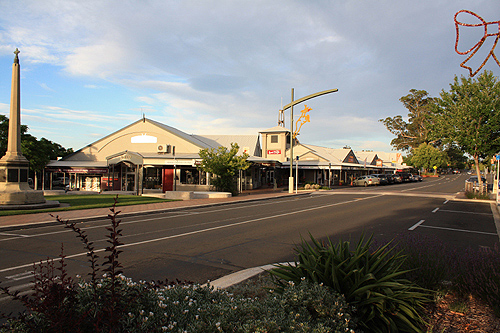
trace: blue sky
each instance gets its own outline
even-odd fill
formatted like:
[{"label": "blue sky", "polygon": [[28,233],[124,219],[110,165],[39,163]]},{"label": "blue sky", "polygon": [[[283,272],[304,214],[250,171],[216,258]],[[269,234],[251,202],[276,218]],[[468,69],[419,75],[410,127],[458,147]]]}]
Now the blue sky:
[{"label": "blue sky", "polygon": [[[0,1],[0,113],[9,115],[11,73],[15,47],[20,48],[22,123],[28,125],[30,133],[39,138],[43,137],[76,150],[141,118],[143,113],[148,117],[189,133],[200,134],[252,134],[277,125],[279,107],[290,102],[291,87],[295,89],[295,99],[323,90],[338,88],[338,92],[307,101],[311,122],[301,127],[300,142],[336,148],[348,145],[357,150],[366,149],[389,151],[392,136],[378,120],[390,116],[408,114],[399,99],[413,89],[422,89],[437,97],[442,88],[447,90],[455,75],[469,75],[459,64],[466,58],[454,51],[455,35],[454,14],[463,8],[473,11],[488,21],[500,20],[499,0],[469,1],[458,0],[342,1],[242,1],[94,0],[79,1],[63,0]],[[477,31],[461,37],[465,49],[477,41]],[[500,67],[491,59],[485,67],[499,77]],[[297,116],[305,106],[301,105],[295,108]],[[286,112],[286,126],[289,127],[289,112]]]}]

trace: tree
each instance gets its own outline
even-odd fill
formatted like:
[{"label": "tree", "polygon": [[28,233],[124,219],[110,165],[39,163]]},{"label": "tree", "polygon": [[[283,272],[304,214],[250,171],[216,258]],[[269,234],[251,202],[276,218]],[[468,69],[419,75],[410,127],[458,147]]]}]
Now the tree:
[{"label": "tree", "polygon": [[[0,157],[4,156],[7,150],[8,141],[9,121],[8,117],[4,115],[0,115]],[[21,125],[21,136],[25,135],[27,133],[28,129],[29,128],[25,125]]]},{"label": "tree", "polygon": [[454,145],[448,145],[444,151],[448,156],[449,164],[449,168],[454,169],[460,170],[465,169],[468,163],[468,159],[460,149]]},{"label": "tree", "polygon": [[430,170],[434,169],[434,167],[439,168],[446,166],[449,162],[447,154],[427,143],[423,143],[417,148],[413,149],[412,154],[409,158],[408,161],[411,165],[417,168],[422,169],[426,172]]},{"label": "tree", "polygon": [[67,156],[73,152],[72,148],[66,149],[59,144],[53,142],[45,138],[39,140],[35,137],[28,134],[22,135],[21,146],[22,152],[29,162],[30,170],[34,173],[35,183],[35,188],[38,186],[37,175],[42,172],[50,160],[55,160],[59,157]]},{"label": "tree", "polygon": [[[28,159],[30,171],[34,174],[35,184],[35,188],[37,188],[37,174],[43,171],[43,170],[50,160],[54,160],[60,157],[64,157],[74,152],[72,148],[67,149],[58,144],[44,138],[39,140],[35,137],[27,133],[28,129],[27,125],[21,125],[21,153]],[[4,115],[0,115],[0,157],[6,154],[8,142],[9,119]]]},{"label": "tree", "polygon": [[215,148],[209,149],[208,148],[200,150],[199,155],[202,159],[201,163],[198,167],[199,169],[217,176],[212,179],[212,183],[215,187],[217,191],[231,192],[234,196],[238,194],[237,190],[234,183],[234,177],[237,170],[245,170],[249,168],[250,164],[247,160],[249,155],[247,153],[237,156],[240,147],[235,143],[231,143],[231,149],[221,146],[216,149]]},{"label": "tree", "polygon": [[410,151],[423,143],[435,143],[439,141],[435,138],[431,136],[432,125],[434,121],[434,111],[433,107],[434,102],[434,98],[428,97],[428,93],[424,90],[411,89],[409,94],[399,99],[408,110],[408,122],[405,121],[401,115],[390,117],[378,120],[383,123],[390,132],[397,136],[390,143],[395,149],[400,150]]},{"label": "tree", "polygon": [[[477,174],[480,175],[479,165],[482,159],[500,152],[500,84],[491,71],[485,71],[475,79],[455,76],[454,81],[450,86],[450,92],[442,91],[436,105],[438,115],[436,123],[436,128],[447,143],[453,143],[465,153],[473,157]],[[478,177],[479,184],[482,185],[481,177]]]}]

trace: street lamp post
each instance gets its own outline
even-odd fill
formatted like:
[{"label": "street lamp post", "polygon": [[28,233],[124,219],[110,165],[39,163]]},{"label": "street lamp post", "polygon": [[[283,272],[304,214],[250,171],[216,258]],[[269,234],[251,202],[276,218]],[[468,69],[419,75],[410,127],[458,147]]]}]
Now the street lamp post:
[{"label": "street lamp post", "polygon": [[336,89],[331,89],[316,93],[306,96],[294,101],[294,88],[292,88],[291,93],[291,102],[283,107],[281,111],[284,111],[289,108],[291,109],[291,122],[290,127],[291,125],[290,138],[290,159],[289,157],[290,165],[289,188],[289,193],[293,193],[294,191],[293,166],[293,139],[294,141],[293,135],[294,131],[293,130],[293,106],[301,103],[312,98],[331,93],[339,91]]}]

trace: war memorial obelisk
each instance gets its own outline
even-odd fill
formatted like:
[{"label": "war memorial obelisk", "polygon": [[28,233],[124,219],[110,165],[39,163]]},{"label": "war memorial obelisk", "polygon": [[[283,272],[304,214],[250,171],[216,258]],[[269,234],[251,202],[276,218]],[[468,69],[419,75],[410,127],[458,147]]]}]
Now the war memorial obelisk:
[{"label": "war memorial obelisk", "polygon": [[35,191],[30,188],[28,184],[29,162],[22,154],[21,149],[21,131],[20,108],[20,67],[18,54],[21,52],[16,48],[14,61],[12,71],[12,79],[8,141],[7,152],[0,160],[0,205],[17,206],[36,204],[43,204],[46,202],[42,191]]}]

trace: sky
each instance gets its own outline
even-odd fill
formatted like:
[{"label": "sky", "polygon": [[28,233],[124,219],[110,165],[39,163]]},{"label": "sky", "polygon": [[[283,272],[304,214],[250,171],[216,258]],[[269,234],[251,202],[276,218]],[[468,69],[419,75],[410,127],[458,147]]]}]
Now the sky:
[{"label": "sky", "polygon": [[[330,0],[217,1],[129,0],[0,0],[0,114],[9,115],[13,52],[18,47],[21,70],[21,119],[34,137],[47,139],[77,150],[140,119],[144,116],[191,134],[254,134],[277,125],[280,107],[291,102],[292,87],[295,99],[336,87],[337,92],[315,98],[293,108],[295,121],[307,104],[311,121],[303,125],[298,138],[303,143],[333,148],[351,147],[355,150],[391,151],[390,142],[394,137],[379,120],[409,113],[398,99],[409,94],[410,89],[426,90],[431,97],[437,97],[443,89],[447,91],[455,76],[469,76],[469,72],[459,65],[468,56],[455,53],[456,34],[453,15],[463,9],[473,11],[488,22],[500,20],[500,4],[498,0],[391,0]],[[470,49],[484,33],[481,27],[462,29],[459,44],[460,52]],[[472,60],[477,68],[491,48],[494,37],[490,37]],[[484,67],[500,77],[500,68],[491,58]],[[290,110],[285,112],[285,127],[290,128]],[[463,21],[476,22],[464,16]],[[495,53],[500,59],[500,46]],[[490,24],[488,32],[496,32]]]}]

